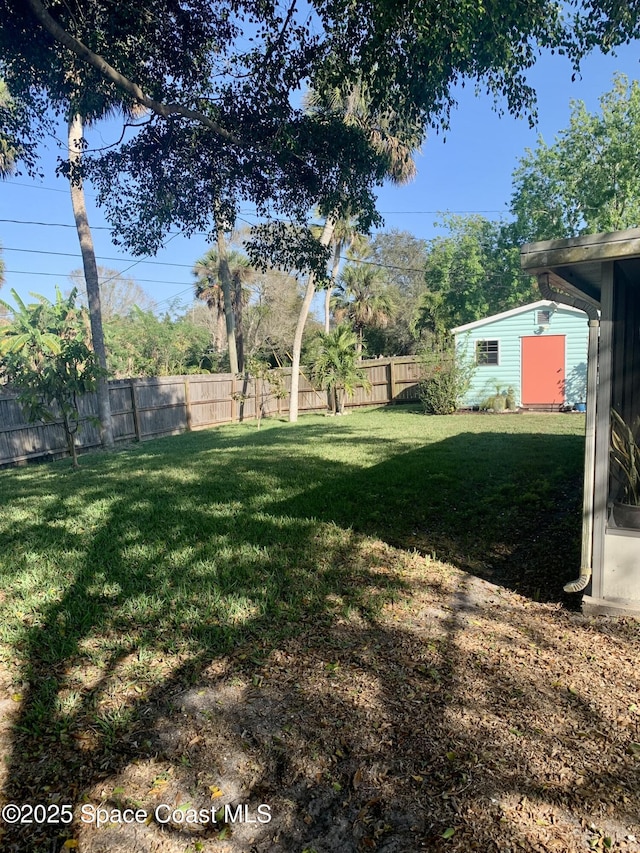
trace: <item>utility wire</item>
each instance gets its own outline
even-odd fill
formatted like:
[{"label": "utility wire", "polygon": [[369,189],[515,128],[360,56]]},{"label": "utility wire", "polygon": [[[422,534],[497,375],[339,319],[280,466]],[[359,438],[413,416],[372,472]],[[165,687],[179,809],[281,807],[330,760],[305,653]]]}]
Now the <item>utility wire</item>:
[{"label": "utility wire", "polygon": [[[54,227],[75,229],[78,227],[74,224],[66,223],[54,223],[35,221],[10,219],[0,218],[0,223],[17,224],[24,225],[37,226]],[[112,230],[107,226],[91,226],[91,231],[102,230]]]},{"label": "utility wire", "polygon": [[[142,263],[153,265],[179,267],[179,268],[192,269],[194,265],[169,262],[154,261],[145,259],[119,258],[107,256],[96,256],[97,260],[112,261],[121,263],[131,261],[133,266]],[[50,256],[71,257],[77,259],[81,257],[79,253],[59,252],[55,251],[20,248],[3,246],[2,251],[32,254],[42,254]],[[175,233],[174,237],[179,235]]]},{"label": "utility wire", "polygon": [[[351,258],[342,254],[339,258],[347,263],[366,265],[388,270],[402,272],[424,274],[425,268],[413,268],[393,265],[371,260]],[[129,260],[134,261],[125,270],[119,271],[116,275],[123,275],[130,269],[139,264],[175,267],[193,270],[193,265],[167,262],[152,261],[143,259],[138,260],[96,256],[98,260],[121,262]],[[79,259],[78,254],[8,247],[3,247],[4,251],[9,251],[33,254],[41,254],[74,258]],[[62,274],[12,270],[5,270],[9,273],[57,276]],[[155,280],[136,279],[141,282],[162,283]],[[530,278],[530,274],[518,273],[519,277],[525,279]],[[102,284],[112,280],[114,276],[102,282]],[[491,280],[498,280],[494,276]]]},{"label": "utility wire", "polygon": [[[61,278],[69,278],[69,273],[64,273],[38,272],[26,270],[5,269],[5,274],[14,274]],[[185,285],[184,281],[148,279],[135,278],[136,283],[144,283],[160,285]],[[101,285],[105,282],[101,281]]]}]

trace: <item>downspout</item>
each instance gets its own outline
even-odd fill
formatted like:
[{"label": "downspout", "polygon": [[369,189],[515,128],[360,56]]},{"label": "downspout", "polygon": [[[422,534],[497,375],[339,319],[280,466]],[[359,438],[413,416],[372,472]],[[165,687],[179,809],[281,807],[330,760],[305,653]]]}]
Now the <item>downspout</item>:
[{"label": "downspout", "polygon": [[566,593],[582,592],[590,582],[592,574],[593,520],[595,472],[596,417],[597,359],[600,321],[598,309],[589,302],[560,291],[553,290],[549,284],[547,273],[538,276],[538,283],[541,294],[545,298],[580,309],[587,314],[589,330],[588,337],[587,386],[585,444],[585,457],[582,536],[581,565],[579,577],[563,586]]}]

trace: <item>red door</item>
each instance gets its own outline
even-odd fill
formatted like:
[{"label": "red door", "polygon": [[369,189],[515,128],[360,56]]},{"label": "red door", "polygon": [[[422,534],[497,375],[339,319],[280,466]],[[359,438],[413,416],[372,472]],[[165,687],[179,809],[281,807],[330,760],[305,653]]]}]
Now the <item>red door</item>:
[{"label": "red door", "polygon": [[565,335],[545,335],[541,336],[522,337],[522,405],[560,405],[564,403],[565,372]]}]

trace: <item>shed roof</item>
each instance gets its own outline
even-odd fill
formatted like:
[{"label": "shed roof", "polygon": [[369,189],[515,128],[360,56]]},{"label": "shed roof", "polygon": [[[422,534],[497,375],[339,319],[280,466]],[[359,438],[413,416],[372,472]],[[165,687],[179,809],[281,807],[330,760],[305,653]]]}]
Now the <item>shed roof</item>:
[{"label": "shed roof", "polygon": [[601,291],[603,261],[615,261],[621,263],[626,274],[637,280],[640,278],[640,227],[616,232],[586,235],[568,239],[543,241],[524,245],[521,250],[521,268],[532,275],[546,272],[550,273],[550,284],[554,286],[554,280],[563,289],[586,297],[595,304],[599,304]]},{"label": "shed roof", "polygon": [[[452,334],[469,331],[490,323],[517,315],[524,312],[544,308],[559,304],[549,300],[542,299],[529,304],[512,309],[451,329]],[[561,305],[562,309],[579,314],[583,314],[582,310],[566,305]]]}]

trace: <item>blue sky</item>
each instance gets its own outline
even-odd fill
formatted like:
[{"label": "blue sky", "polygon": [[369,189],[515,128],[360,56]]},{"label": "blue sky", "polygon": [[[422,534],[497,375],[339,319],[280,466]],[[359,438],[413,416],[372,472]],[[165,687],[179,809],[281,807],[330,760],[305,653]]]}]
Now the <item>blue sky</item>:
[{"label": "blue sky", "polygon": [[[538,94],[539,125],[531,131],[527,122],[507,115],[500,117],[492,108],[492,99],[484,95],[476,96],[471,85],[461,89],[446,138],[430,133],[417,160],[418,177],[412,184],[402,187],[385,186],[379,191],[379,208],[385,219],[385,229],[406,230],[427,240],[438,233],[434,225],[438,212],[482,213],[491,219],[506,215],[511,192],[511,175],[526,147],[534,147],[539,133],[550,143],[556,134],[568,125],[571,100],[583,100],[591,112],[597,109],[600,95],[611,88],[612,75],[619,70],[631,78],[640,78],[638,44],[621,47],[617,56],[593,55],[584,62],[581,78],[572,83],[572,69],[561,56],[544,56],[528,77]],[[12,287],[25,299],[30,291],[52,297],[56,283],[64,290],[71,286],[67,275],[81,264],[68,190],[64,179],[55,177],[55,144],[42,154],[46,178],[33,182],[23,175],[0,183],[0,238],[6,270],[2,298],[10,300],[9,291]],[[156,257],[142,261],[113,246],[101,212],[91,205],[89,211],[99,263],[133,277],[152,297],[160,311],[177,299],[188,305],[192,287],[191,265],[208,249],[204,236],[188,240],[176,235]],[[112,141],[107,128],[101,132],[104,141]],[[91,204],[91,187],[85,187]]]}]

